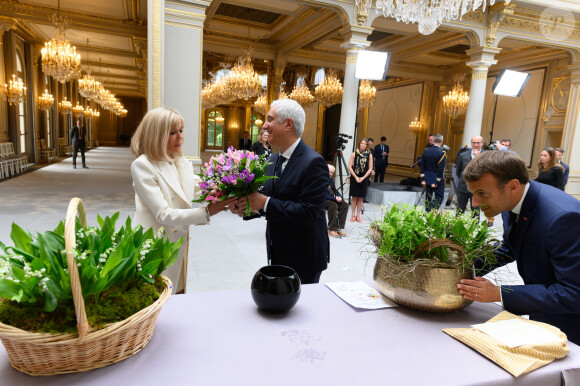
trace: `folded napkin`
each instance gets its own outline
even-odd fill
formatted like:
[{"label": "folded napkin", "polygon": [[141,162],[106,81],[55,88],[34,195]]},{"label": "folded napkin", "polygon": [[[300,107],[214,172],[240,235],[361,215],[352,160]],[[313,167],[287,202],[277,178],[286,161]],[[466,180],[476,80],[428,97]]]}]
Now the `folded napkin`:
[{"label": "folded napkin", "polygon": [[457,328],[443,329],[444,332],[481,353],[489,359],[502,367],[516,377],[520,375],[525,374],[550,363],[556,359],[560,359],[567,355],[570,351],[566,344],[567,340],[566,335],[557,328],[548,324],[528,320],[508,312],[504,311],[486,322],[489,323],[517,318],[548,330],[560,338],[558,342],[542,344],[530,344],[517,347],[511,348],[503,344],[491,336],[486,334],[475,328]]}]

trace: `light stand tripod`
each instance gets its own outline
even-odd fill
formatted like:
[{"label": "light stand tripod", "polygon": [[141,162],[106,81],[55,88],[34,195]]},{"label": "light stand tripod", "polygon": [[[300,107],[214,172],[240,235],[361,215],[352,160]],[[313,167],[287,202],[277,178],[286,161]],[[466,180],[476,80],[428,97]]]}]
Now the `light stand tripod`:
[{"label": "light stand tripod", "polygon": [[[343,179],[343,165],[345,173],[348,171],[348,167],[346,163],[342,152],[342,148],[338,147],[334,157],[333,165],[338,172],[336,175],[338,176],[340,183],[337,190],[338,190],[344,199],[344,194],[343,189],[345,182]],[[347,172],[346,177],[350,176]],[[350,203],[350,194],[349,196],[349,205]]]}]

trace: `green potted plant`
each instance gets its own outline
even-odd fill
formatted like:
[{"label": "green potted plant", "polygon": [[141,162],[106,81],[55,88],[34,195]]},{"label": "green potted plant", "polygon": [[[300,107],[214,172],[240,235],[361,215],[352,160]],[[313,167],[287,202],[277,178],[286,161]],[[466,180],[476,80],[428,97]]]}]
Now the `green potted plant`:
[{"label": "green potted plant", "polygon": [[0,243],[0,336],[13,368],[31,375],[50,375],[86,371],[111,364],[130,357],[143,348],[151,338],[155,322],[161,308],[171,293],[172,283],[160,273],[176,260],[182,240],[172,243],[165,238],[162,230],[156,234],[150,229],[144,229],[140,226],[133,227],[129,217],[121,228],[115,229],[119,214],[104,218],[98,217],[98,227],[87,227],[84,207],[81,200],[75,197],[70,203],[65,223],[61,222],[55,230],[33,235],[13,223],[11,234],[13,247]]},{"label": "green potted plant", "polygon": [[374,272],[374,277],[381,292],[396,303],[412,308],[428,311],[439,312],[450,311],[464,307],[472,303],[463,299],[456,289],[456,285],[460,279],[474,277],[473,262],[478,259],[487,264],[492,264],[495,260],[494,251],[498,242],[491,237],[490,231],[485,223],[481,223],[468,212],[458,216],[451,212],[426,212],[423,208],[400,204],[389,207],[383,207],[383,217],[372,223],[369,230],[369,238],[377,256]]}]

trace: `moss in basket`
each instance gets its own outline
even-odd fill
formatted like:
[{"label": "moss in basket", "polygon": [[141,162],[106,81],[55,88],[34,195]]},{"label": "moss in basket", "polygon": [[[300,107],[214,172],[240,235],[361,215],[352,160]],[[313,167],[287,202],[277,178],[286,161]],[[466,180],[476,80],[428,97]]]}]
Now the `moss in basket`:
[{"label": "moss in basket", "polygon": [[[75,254],[89,323],[94,328],[100,328],[107,324],[124,319],[154,302],[164,287],[159,275],[176,260],[182,240],[171,242],[164,237],[162,229],[157,235],[151,229],[145,230],[140,226],[133,228],[129,217],[120,229],[116,230],[115,226],[119,213],[110,217],[98,218],[99,227],[82,227],[78,221],[76,225],[76,247],[70,253]],[[64,241],[64,225],[62,221],[55,230],[34,236],[13,223],[11,235],[14,246],[0,244],[0,322],[31,331],[56,332],[76,331],[76,323]]]},{"label": "moss in basket", "polygon": [[[491,233],[485,222],[480,222],[469,213],[465,213],[459,216],[450,211],[443,213],[433,211],[428,213],[422,207],[415,207],[405,204],[396,204],[390,207],[383,206],[383,217],[372,223],[368,235],[371,242],[375,247],[379,258],[391,259],[400,263],[437,265],[458,267],[460,269],[471,269],[475,260],[481,260],[486,265],[495,263],[496,259],[494,252],[499,242],[491,237]],[[456,243],[461,248],[459,253],[444,245],[429,247],[429,241],[444,240]],[[424,243],[428,244],[425,251],[418,247]]]}]

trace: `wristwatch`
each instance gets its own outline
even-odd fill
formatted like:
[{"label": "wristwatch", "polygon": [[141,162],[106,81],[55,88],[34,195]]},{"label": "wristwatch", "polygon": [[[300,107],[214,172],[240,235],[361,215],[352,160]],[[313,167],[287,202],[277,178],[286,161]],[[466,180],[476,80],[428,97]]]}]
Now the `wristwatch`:
[{"label": "wristwatch", "polygon": [[211,217],[209,211],[209,205],[205,207],[206,213],[206,219],[209,224]]}]

